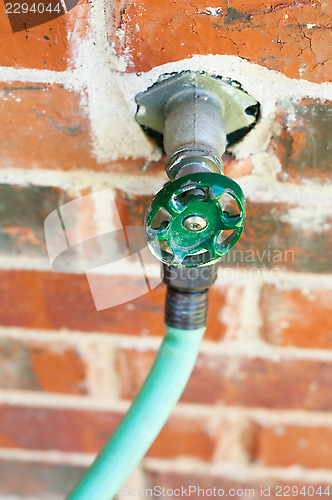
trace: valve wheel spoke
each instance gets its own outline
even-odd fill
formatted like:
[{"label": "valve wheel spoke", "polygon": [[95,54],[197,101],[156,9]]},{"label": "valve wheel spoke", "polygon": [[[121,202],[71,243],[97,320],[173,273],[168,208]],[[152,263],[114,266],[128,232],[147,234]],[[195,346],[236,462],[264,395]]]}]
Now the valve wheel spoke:
[{"label": "valve wheel spoke", "polygon": [[164,229],[155,229],[150,227],[148,230],[148,232],[152,239],[155,240],[159,241],[159,242],[167,240],[167,239],[169,232],[169,227],[168,227]]},{"label": "valve wheel spoke", "polygon": [[223,216],[222,221],[224,226],[225,224],[225,229],[235,229],[243,226],[244,222],[244,215],[234,216],[229,216],[225,215],[225,212],[223,212]]},{"label": "valve wheel spoke", "polygon": [[176,202],[174,198],[174,195],[172,195],[169,199],[165,206],[165,208],[173,217],[178,215],[184,211],[185,207],[178,204]]}]

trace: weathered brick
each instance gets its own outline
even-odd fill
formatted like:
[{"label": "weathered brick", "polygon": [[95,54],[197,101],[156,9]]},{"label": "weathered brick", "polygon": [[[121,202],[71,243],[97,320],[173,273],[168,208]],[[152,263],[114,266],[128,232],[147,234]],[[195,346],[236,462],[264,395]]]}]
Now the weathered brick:
[{"label": "weathered brick", "polygon": [[13,389],[62,393],[80,394],[88,392],[85,384],[87,367],[79,352],[72,347],[59,344],[41,344],[37,342],[20,341],[9,339],[0,339],[0,387],[3,389]]},{"label": "weathered brick", "polygon": [[[153,195],[133,195],[119,189],[115,189],[115,199],[116,207],[122,226],[126,231],[126,236],[125,240],[119,242],[120,247],[124,250],[125,246],[129,247],[130,253],[134,253],[147,247],[144,225],[144,219],[145,213],[149,204],[153,199]],[[156,263],[157,261],[155,257],[149,252],[146,252],[145,264]]]},{"label": "weathered brick", "polygon": [[279,175],[280,180],[293,182],[304,183],[310,181],[323,183],[332,180],[331,167],[331,151],[332,145],[329,131],[332,126],[332,114],[330,101],[304,99],[300,102],[284,100],[278,103],[276,121],[280,126],[278,133],[273,138],[270,147],[279,159],[283,169]]},{"label": "weathered brick", "polygon": [[0,153],[0,168],[6,168],[11,167],[31,169],[37,168],[62,171],[86,169],[104,172],[129,173],[133,175],[160,174],[164,169],[162,162],[147,162],[146,158],[121,158],[115,161],[103,162],[98,162],[93,151],[90,136],[90,125],[85,94],[66,89],[63,85],[55,84],[22,82],[0,83],[0,111],[2,118],[0,125],[1,148]]},{"label": "weathered brick", "polygon": [[270,343],[278,345],[294,345],[299,347],[312,348],[332,348],[332,321],[330,312],[332,307],[332,297],[331,290],[327,289],[314,289],[308,290],[279,288],[273,285],[265,285],[262,290],[261,307],[263,322],[261,333],[263,337]]},{"label": "weathered brick", "polygon": [[116,412],[96,412],[90,411],[46,408],[2,405],[0,409],[0,447],[45,450],[74,451],[95,453],[100,450],[119,423],[123,415]]},{"label": "weathered brick", "polygon": [[156,458],[171,459],[184,456],[192,458],[197,458],[206,461],[211,461],[214,453],[218,444],[217,436],[220,440],[226,436],[229,429],[228,425],[224,421],[219,428],[219,435],[210,430],[206,418],[171,416],[147,454],[147,456]]},{"label": "weathered brick", "polygon": [[246,175],[250,175],[253,169],[253,165],[250,157],[249,158],[238,160],[233,157],[228,151],[223,156],[224,170],[224,174],[229,177],[233,179],[238,179]]},{"label": "weathered brick", "polygon": [[138,299],[97,312],[86,276],[78,274],[63,274],[59,273],[18,270],[1,270],[0,293],[2,297],[0,309],[0,324],[7,326],[19,326],[28,328],[57,329],[65,327],[76,330],[110,332],[143,335],[163,335],[164,331],[162,319],[162,307],[164,292],[160,286],[146,295],[140,296],[147,291],[144,277],[126,276],[111,276],[95,275],[95,285],[103,288],[107,294],[114,293],[118,290],[128,293],[129,289],[137,295]]},{"label": "weathered brick", "polygon": [[[154,335],[163,336],[165,332],[163,323],[164,315],[165,286],[161,284],[148,293],[144,276],[112,276],[94,275],[94,285],[107,294],[122,293],[126,294],[131,293],[138,298],[97,312],[86,276],[77,274],[15,270],[0,270],[0,293],[3,298],[0,305],[0,326],[19,326],[29,328],[52,329],[67,328],[75,330],[109,332],[136,335]],[[238,308],[240,303],[241,289],[236,286],[230,288],[226,286],[223,290],[217,287],[211,289],[210,308],[206,338],[217,341],[227,333],[232,333],[238,324]],[[225,315],[221,318],[220,311],[225,307]],[[235,306],[232,302],[236,299]]]},{"label": "weathered brick", "polygon": [[1,222],[0,235],[0,254],[7,255],[30,256],[47,255],[44,233],[44,221],[48,214],[70,200],[67,193],[59,188],[34,186],[24,187],[5,184],[0,184],[0,218]]},{"label": "weathered brick", "polygon": [[[53,11],[55,4],[60,3],[60,15],[56,12],[42,14],[30,12],[27,17],[22,12],[18,14],[6,15],[5,5],[12,2],[0,2],[0,41],[2,49],[0,56],[0,66],[12,66],[16,68],[24,68],[45,69],[55,71],[63,71],[74,66],[72,54],[78,32],[83,38],[86,33],[91,2],[82,1],[65,15],[60,1],[52,0],[48,1],[35,2],[38,10],[38,4],[47,5],[51,3]],[[13,1],[12,12],[15,8]]]},{"label": "weathered brick", "polygon": [[[1,405],[0,410],[0,447],[41,450],[54,450],[66,452],[98,453],[119,424],[124,414],[119,412],[27,407]],[[170,417],[149,451],[148,456],[156,458],[175,458],[183,456],[200,459],[206,461],[211,461],[217,448],[226,447],[222,442],[226,442],[231,424],[221,419],[217,422],[214,418],[214,426],[210,425],[209,418],[202,416],[175,416]],[[226,448],[223,453],[228,454]]]},{"label": "weathered brick", "polygon": [[222,402],[229,405],[241,405],[253,407],[328,410],[332,409],[332,398],[328,396],[330,381],[332,374],[332,364],[328,361],[282,359],[278,362],[257,357],[252,359],[239,359],[236,367],[234,356],[224,357],[224,362],[218,357],[204,355],[198,361],[197,366],[184,394],[184,400],[211,403]]},{"label": "weathered brick", "polygon": [[66,89],[61,85],[56,85],[18,82],[13,84],[3,83],[0,88],[0,111],[3,118],[0,125],[1,143],[1,166],[6,169],[10,166],[30,169],[37,168],[67,170],[71,168],[88,168],[91,156],[91,149],[89,137],[89,125],[86,112],[81,103],[81,97],[78,93]]},{"label": "weathered brick", "polygon": [[293,204],[270,202],[256,202],[247,200],[247,214],[243,234],[238,242],[223,259],[224,264],[244,268],[267,268],[285,271],[315,272],[322,273],[331,271],[330,249],[332,244],[332,234],[329,228],[332,218],[332,214],[327,213],[323,228],[313,224],[307,225],[294,223],[291,218],[290,213],[297,205]]},{"label": "weathered brick", "polygon": [[110,38],[119,55],[125,56],[128,62],[128,71],[147,71],[158,65],[187,58],[197,54],[222,54],[235,55],[274,70],[280,71],[292,78],[303,78],[317,82],[329,80],[332,76],[332,65],[329,56],[331,50],[330,7],[328,3],[318,5],[311,0],[307,0],[300,5],[289,1],[282,4],[276,0],[269,2],[259,0],[249,3],[235,0],[230,3],[225,1],[211,1],[208,8],[201,0],[189,3],[184,0],[174,2],[165,10],[158,1],[146,0],[138,4],[116,0],[109,9],[108,20]]},{"label": "weathered brick", "polygon": [[299,465],[310,468],[315,468],[332,469],[332,428],[318,425],[309,424],[310,418],[308,414],[308,426],[302,423],[273,425],[265,424],[258,424],[252,428],[251,445],[250,449],[251,459],[259,463],[264,466],[270,466],[285,467],[293,465]]},{"label": "weathered brick", "polygon": [[86,469],[85,467],[66,464],[61,464],[47,463],[46,461],[38,462],[34,461],[8,460],[0,459],[0,474],[1,478],[0,487],[0,494],[8,498],[14,495],[20,498],[32,498],[36,499],[55,498],[64,498],[72,489],[82,477]]},{"label": "weathered brick", "polygon": [[[98,192],[92,195],[87,189],[81,191],[81,198],[77,192],[73,196],[67,191],[59,188],[47,186],[24,186],[5,184],[0,184],[0,194],[1,198],[0,209],[0,255],[47,256],[44,223],[47,216],[57,209],[62,209],[61,213],[69,243],[72,247],[72,257],[68,257],[66,271],[72,269],[81,269],[77,262],[82,255],[83,249],[77,254],[75,244],[78,241],[90,240],[86,250],[91,250],[91,245],[94,244],[95,255],[93,261],[94,265],[101,265],[106,262],[98,262],[98,254],[97,249],[102,245],[102,237],[99,223],[102,216],[96,206],[98,198]],[[120,258],[128,255],[128,250],[134,253],[146,247],[146,238],[144,230],[144,212],[148,204],[148,197],[142,197],[129,198],[127,194],[119,190],[120,195],[116,196],[116,206],[111,208],[120,213],[124,231],[127,225],[136,225],[138,230],[131,234],[128,228],[129,249],[125,238],[126,233],[120,228],[119,218],[114,213],[114,223],[112,227],[119,227],[118,232],[113,234],[109,234],[109,240],[115,239]],[[63,231],[52,221],[46,226],[49,233],[48,243],[49,247],[58,247]],[[102,199],[104,203],[113,203],[112,195],[113,191],[109,190],[109,195]],[[104,217],[105,227],[113,223]],[[151,257],[150,262],[156,262],[155,258],[148,252]],[[91,263],[87,256],[87,270]],[[71,201],[75,201],[68,206],[62,207]],[[141,213],[137,212],[140,205]],[[113,260],[110,254],[109,261]]]},{"label": "weathered brick", "polygon": [[[303,409],[327,411],[332,409],[332,399],[329,389],[332,372],[332,363],[327,361],[284,359],[277,361],[258,357],[254,358],[248,358],[234,355],[222,355],[201,353],[181,399],[184,402],[207,404],[219,404],[280,409]],[[117,353],[117,365],[121,386],[121,396],[126,399],[135,397],[153,362],[155,355],[155,351],[137,351],[133,349],[119,349]]]},{"label": "weathered brick", "polygon": [[130,226],[144,226],[144,217],[147,206],[151,201],[154,195],[135,195],[119,189],[115,190],[116,198],[116,204],[123,227]]},{"label": "weathered brick", "polygon": [[235,335],[239,325],[241,305],[242,303],[242,286],[232,285],[226,285],[221,286],[219,283],[209,289],[209,303],[207,325],[204,339],[219,341],[226,337],[231,338]]},{"label": "weathered brick", "polygon": [[126,174],[143,176],[148,175],[156,175],[160,177],[165,177],[166,181],[164,162],[162,159],[157,161],[152,161],[148,160],[144,157],[133,158],[129,157],[121,158],[116,160],[103,163],[91,164],[89,168],[100,171],[105,172],[112,172],[122,174]]}]

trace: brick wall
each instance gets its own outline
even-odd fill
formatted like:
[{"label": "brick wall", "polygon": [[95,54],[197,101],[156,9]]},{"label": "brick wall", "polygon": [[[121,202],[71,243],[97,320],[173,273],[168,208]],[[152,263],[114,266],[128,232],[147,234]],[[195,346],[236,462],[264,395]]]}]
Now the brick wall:
[{"label": "brick wall", "polygon": [[[0,296],[0,498],[61,499],[70,490],[119,422],[148,372],[163,334],[163,305],[165,289],[161,283],[148,293],[138,264],[120,265],[110,273],[105,269],[89,270],[89,281],[72,256],[59,271],[53,271],[48,258],[43,226],[45,218],[64,204],[111,188],[115,195],[118,214],[94,198],[93,206],[82,205],[71,220],[71,240],[79,242],[110,227],[141,226],[146,205],[165,180],[161,151],[142,132],[134,120],[134,96],[157,80],[158,75],[186,69],[201,70],[236,80],[261,103],[261,117],[255,129],[225,155],[226,174],[236,179],[244,189],[249,206],[244,235],[221,266],[218,281],[212,289],[208,328],[193,375],[177,407],[150,451],[126,484],[130,488],[159,485],[171,488],[196,484],[203,488],[256,488],[256,498],[260,498],[260,487],[272,488],[270,496],[276,497],[276,486],[314,486],[314,498],[332,482],[332,307],[331,252],[332,190],[331,183],[332,11],[330,4],[316,1],[173,1],[80,1],[74,8],[48,22],[13,33],[1,1],[0,34]],[[92,281],[102,293],[131,293],[138,298],[97,312],[89,285]],[[150,275],[158,282],[159,265],[151,258],[148,263]]]}]

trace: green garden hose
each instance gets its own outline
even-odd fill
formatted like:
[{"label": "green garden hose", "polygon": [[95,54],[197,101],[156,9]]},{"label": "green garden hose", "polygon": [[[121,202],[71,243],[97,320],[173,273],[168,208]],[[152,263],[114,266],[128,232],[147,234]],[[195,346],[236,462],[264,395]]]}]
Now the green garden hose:
[{"label": "green garden hose", "polygon": [[145,454],[159,433],[181,395],[191,374],[198,354],[200,343],[205,331],[205,327],[190,330],[171,327],[166,324],[166,334],[158,352],[153,365],[140,391],[117,429],[80,482],[68,496],[66,500],[111,500],[134,468]]}]

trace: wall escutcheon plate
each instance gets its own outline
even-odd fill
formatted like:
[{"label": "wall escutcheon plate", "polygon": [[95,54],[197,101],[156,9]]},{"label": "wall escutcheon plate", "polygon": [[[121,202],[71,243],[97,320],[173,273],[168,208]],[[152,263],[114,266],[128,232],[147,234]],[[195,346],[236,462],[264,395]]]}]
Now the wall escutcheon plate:
[{"label": "wall escutcheon plate", "polygon": [[164,133],[165,112],[168,102],[179,92],[192,89],[194,91],[205,91],[218,99],[221,105],[222,113],[226,126],[226,131],[227,143],[231,144],[247,133],[249,129],[253,127],[257,120],[259,109],[259,103],[251,96],[243,90],[238,82],[231,81],[197,72],[186,71],[182,73],[174,75],[164,75],[155,84],[145,91],[136,96],[137,110],[136,115],[136,119],[139,124],[146,129],[149,129],[160,134]]}]

